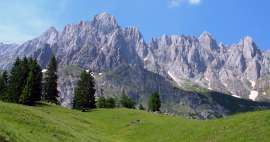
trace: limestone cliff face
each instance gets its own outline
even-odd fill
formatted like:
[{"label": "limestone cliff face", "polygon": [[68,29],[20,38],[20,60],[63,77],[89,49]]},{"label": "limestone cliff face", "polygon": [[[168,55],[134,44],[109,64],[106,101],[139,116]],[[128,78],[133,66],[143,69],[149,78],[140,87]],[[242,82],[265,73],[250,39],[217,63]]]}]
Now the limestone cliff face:
[{"label": "limestone cliff face", "polygon": [[[90,21],[82,21],[78,24],[66,25],[61,33],[52,27],[35,39],[26,42],[20,45],[10,44],[0,44],[0,68],[5,69],[10,68],[16,57],[31,56],[37,59],[44,69],[52,55],[56,55],[59,65],[59,83],[60,99],[63,106],[70,107],[72,103],[74,87],[77,81],[79,73],[83,69],[90,69],[94,71],[97,82],[97,95],[118,95],[124,91],[135,100],[139,103],[145,103],[150,93],[157,91],[161,93],[162,99],[165,104],[162,109],[166,111],[200,118],[217,117],[226,115],[232,112],[232,111],[219,102],[212,102],[199,93],[186,88],[187,84],[201,88],[206,88],[213,91],[222,92],[231,95],[235,97],[261,101],[269,100],[267,93],[269,86],[265,78],[269,75],[270,59],[269,52],[263,52],[258,49],[252,38],[248,37],[243,38],[238,44],[230,45],[218,44],[215,40],[209,33],[205,32],[199,37],[172,35],[165,35],[161,37],[153,39],[150,43],[146,43],[138,29],[134,27],[123,28],[119,26],[114,16],[107,13],[102,13],[97,15]],[[181,109],[183,106],[185,106],[185,110]]]},{"label": "limestone cliff face", "polygon": [[238,97],[255,100],[256,98],[250,98],[250,92],[256,88],[257,81],[262,77],[269,75],[268,59],[262,55],[262,53],[250,37],[246,37],[237,44],[227,46],[223,44],[218,45],[214,39],[212,38],[210,34],[205,32],[199,38],[186,36],[166,36],[152,40],[147,49],[147,54],[140,54],[140,57],[146,62],[145,67],[154,72],[158,69],[164,76],[166,74],[176,81],[180,86],[186,83],[184,80],[188,80],[194,83],[212,90],[225,92]]}]

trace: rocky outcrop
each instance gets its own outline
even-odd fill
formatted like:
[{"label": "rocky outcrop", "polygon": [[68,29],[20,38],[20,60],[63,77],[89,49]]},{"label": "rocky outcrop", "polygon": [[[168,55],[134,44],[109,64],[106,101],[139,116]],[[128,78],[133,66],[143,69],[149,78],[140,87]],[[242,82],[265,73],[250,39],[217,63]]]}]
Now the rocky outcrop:
[{"label": "rocky outcrop", "polygon": [[166,74],[176,81],[180,85],[186,83],[182,80],[188,80],[194,83],[207,88],[213,90],[229,93],[229,94],[243,98],[249,99],[250,93],[253,89],[252,85],[262,76],[269,74],[269,69],[267,63],[269,59],[265,59],[261,52],[250,37],[246,37],[237,44],[227,46],[223,44],[218,45],[209,33],[205,32],[198,38],[186,36],[166,36],[152,40],[147,49],[147,54],[141,56],[142,59],[147,60],[146,68],[154,72],[158,70],[164,74]]},{"label": "rocky outcrop", "polygon": [[[63,106],[70,107],[72,103],[74,87],[77,81],[80,71],[84,69],[90,69],[94,71],[97,82],[97,95],[119,95],[124,91],[138,103],[145,103],[148,97],[152,92],[159,91],[164,103],[162,110],[196,118],[210,118],[223,116],[233,113],[233,109],[231,109],[217,99],[213,102],[216,92],[220,92],[221,97],[234,102],[234,106],[242,111],[244,106],[250,109],[261,105],[238,99],[241,98],[262,101],[267,101],[269,97],[268,98],[265,90],[269,87],[264,78],[269,75],[270,57],[267,52],[261,52],[250,37],[243,38],[238,44],[230,45],[218,44],[213,37],[209,33],[205,32],[199,37],[179,35],[165,35],[161,37],[152,39],[150,43],[146,44],[138,29],[134,27],[123,28],[119,26],[115,17],[107,13],[102,13],[95,16],[93,20],[89,21],[82,21],[78,24],[72,24],[65,26],[61,33],[52,27],[35,39],[26,42],[20,45],[12,45],[0,44],[0,67],[7,70],[12,64],[16,57],[31,56],[37,59],[44,69],[47,65],[51,56],[56,55],[59,66],[59,80],[60,100]],[[224,93],[234,96],[235,97],[223,97]],[[203,94],[206,92],[213,95],[207,97]],[[260,97],[265,93],[264,97]]]}]

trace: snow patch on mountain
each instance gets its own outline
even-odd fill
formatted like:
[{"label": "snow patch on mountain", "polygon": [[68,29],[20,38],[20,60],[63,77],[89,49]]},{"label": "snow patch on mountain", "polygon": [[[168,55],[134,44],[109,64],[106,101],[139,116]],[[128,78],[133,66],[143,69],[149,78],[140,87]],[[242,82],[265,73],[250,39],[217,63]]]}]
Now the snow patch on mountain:
[{"label": "snow patch on mountain", "polygon": [[232,96],[237,98],[241,98],[241,96],[236,95],[232,95]]},{"label": "snow patch on mountain", "polygon": [[253,89],[255,88],[256,84],[256,82],[252,80],[249,80]]},{"label": "snow patch on mountain", "polygon": [[259,93],[257,92],[259,91],[253,90],[251,91],[250,92],[249,99],[253,100],[254,102],[258,96]]},{"label": "snow patch on mountain", "polygon": [[181,82],[174,74],[169,71],[167,72],[170,77],[176,82],[178,86],[181,86]]}]

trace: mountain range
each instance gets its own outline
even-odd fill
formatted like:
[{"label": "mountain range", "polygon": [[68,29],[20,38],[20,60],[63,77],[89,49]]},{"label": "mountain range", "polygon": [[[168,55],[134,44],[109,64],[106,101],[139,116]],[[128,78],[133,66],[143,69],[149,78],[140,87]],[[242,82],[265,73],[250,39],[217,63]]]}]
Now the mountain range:
[{"label": "mountain range", "polygon": [[77,24],[70,24],[65,26],[63,31],[59,32],[53,27],[50,28],[40,36],[21,44],[0,44],[0,68],[3,70],[9,70],[16,58],[26,56],[36,58],[44,70],[45,70],[50,58],[55,55],[59,64],[58,76],[59,75],[58,86],[60,93],[60,101],[63,106],[68,107],[72,106],[74,88],[82,70],[92,70],[96,79],[97,96],[118,96],[125,92],[139,104],[146,104],[148,98],[153,92],[157,91],[161,94],[162,106],[162,111],[167,113],[181,115],[194,118],[203,119],[221,117],[238,112],[254,110],[261,108],[269,108],[270,94],[270,52],[261,51],[251,37],[244,37],[239,43],[231,45],[226,45],[222,43],[217,43],[210,33],[204,31],[199,37],[180,35],[166,35],[152,39],[148,44],[138,29],[134,27],[128,27],[124,28],[119,26],[115,17],[105,12],[97,15],[90,21],[82,21]]}]

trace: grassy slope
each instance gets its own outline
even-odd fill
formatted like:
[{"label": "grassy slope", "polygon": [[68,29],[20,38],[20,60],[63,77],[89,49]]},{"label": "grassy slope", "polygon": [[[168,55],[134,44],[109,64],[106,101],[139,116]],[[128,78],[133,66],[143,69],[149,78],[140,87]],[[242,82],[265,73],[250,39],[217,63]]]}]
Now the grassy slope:
[{"label": "grassy slope", "polygon": [[5,137],[11,141],[26,142],[56,142],[60,141],[67,142],[71,141],[82,142],[92,141],[109,142],[154,142],[179,142],[183,141],[192,142],[262,142],[268,142],[270,139],[270,111],[265,111],[241,114],[224,119],[204,121],[183,119],[185,118],[167,116],[149,113],[135,110],[117,109],[92,110],[94,111],[84,113],[79,111],[65,109],[57,106],[47,105],[33,107],[4,103],[0,102],[0,141]]}]

